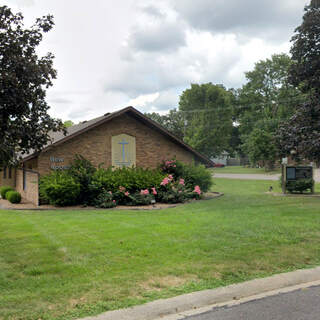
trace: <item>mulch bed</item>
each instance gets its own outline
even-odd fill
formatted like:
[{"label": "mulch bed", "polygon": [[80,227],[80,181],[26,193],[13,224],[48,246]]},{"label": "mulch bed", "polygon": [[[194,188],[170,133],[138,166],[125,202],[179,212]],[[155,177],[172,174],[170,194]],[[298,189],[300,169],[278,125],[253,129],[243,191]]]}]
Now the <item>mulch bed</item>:
[{"label": "mulch bed", "polygon": [[56,207],[52,205],[45,205],[37,206],[23,199],[20,204],[12,204],[8,201],[0,198],[0,209],[13,210],[157,210],[161,209],[172,208],[188,203],[192,203],[196,201],[204,201],[213,199],[219,197],[223,195],[222,193],[214,192],[209,192],[204,194],[204,198],[200,200],[192,200],[185,203],[171,204],[161,203],[157,203],[153,205],[135,206],[126,206],[120,205],[114,208],[110,209],[103,209],[97,208],[90,206],[84,206],[80,205],[76,206],[60,207]]}]

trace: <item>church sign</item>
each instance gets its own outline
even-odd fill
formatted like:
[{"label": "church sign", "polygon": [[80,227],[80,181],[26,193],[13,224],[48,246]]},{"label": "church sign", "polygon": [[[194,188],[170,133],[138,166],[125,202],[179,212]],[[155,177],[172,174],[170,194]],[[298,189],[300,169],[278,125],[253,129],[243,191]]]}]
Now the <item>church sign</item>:
[{"label": "church sign", "polygon": [[70,166],[68,165],[64,165],[64,158],[57,157],[53,156],[51,156],[50,159],[51,164],[50,168],[53,170],[66,170],[70,168]]},{"label": "church sign", "polygon": [[312,193],[314,193],[313,186],[313,184],[308,182],[309,181],[313,181],[313,167],[311,166],[289,166],[283,165],[282,168],[282,187],[283,193],[286,193],[286,191],[291,189],[294,190],[295,186],[293,185],[300,182],[300,184],[304,182],[302,181],[307,181],[311,186],[310,188]]},{"label": "church sign", "polygon": [[122,167],[129,167],[136,166],[136,141],[135,137],[125,134],[119,134],[121,135],[113,136],[112,139],[112,166],[117,168]]},{"label": "church sign", "polygon": [[313,168],[311,167],[302,167],[286,166],[286,181],[292,180],[311,179],[313,178]]}]

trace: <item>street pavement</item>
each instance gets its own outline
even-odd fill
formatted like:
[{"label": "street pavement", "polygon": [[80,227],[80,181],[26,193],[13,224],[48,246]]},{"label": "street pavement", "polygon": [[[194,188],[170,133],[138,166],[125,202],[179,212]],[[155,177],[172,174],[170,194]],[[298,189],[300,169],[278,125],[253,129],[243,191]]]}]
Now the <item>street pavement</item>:
[{"label": "street pavement", "polygon": [[316,286],[287,293],[284,293],[260,299],[229,307],[215,308],[205,313],[189,317],[182,318],[186,320],[266,320],[316,320],[320,319],[320,286]]},{"label": "street pavement", "polygon": [[214,173],[213,177],[216,178],[238,179],[243,180],[264,180],[275,181],[279,180],[280,174],[271,175],[263,174],[241,174],[223,173]]},{"label": "street pavement", "polygon": [[[240,174],[226,173],[222,173],[214,172],[213,176],[216,178],[238,179],[243,180],[263,180],[274,181],[278,181],[280,177],[280,174],[269,175],[267,174]],[[314,179],[316,182],[320,182],[320,169],[314,169]]]}]

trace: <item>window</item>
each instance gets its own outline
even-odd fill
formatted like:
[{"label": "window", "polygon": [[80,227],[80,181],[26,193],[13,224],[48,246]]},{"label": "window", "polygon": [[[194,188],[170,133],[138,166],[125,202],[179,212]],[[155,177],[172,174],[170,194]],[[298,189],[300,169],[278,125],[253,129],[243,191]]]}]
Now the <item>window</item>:
[{"label": "window", "polygon": [[9,167],[8,176],[9,179],[12,179],[12,167]]},{"label": "window", "polygon": [[3,179],[6,179],[7,177],[7,169],[5,166],[3,169]]}]

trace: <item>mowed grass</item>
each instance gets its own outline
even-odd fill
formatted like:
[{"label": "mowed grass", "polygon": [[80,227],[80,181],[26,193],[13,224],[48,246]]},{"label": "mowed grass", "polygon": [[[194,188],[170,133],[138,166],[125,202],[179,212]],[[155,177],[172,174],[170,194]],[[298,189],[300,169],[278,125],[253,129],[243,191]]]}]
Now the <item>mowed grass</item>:
[{"label": "mowed grass", "polygon": [[286,271],[310,267],[320,264],[320,198],[276,197],[265,193],[271,184],[277,190],[278,182],[216,179],[214,189],[226,193],[222,198],[192,203],[166,210],[140,211],[103,210],[99,211],[0,211],[0,319],[72,319],[138,304],[157,299],[209,288],[213,288]]},{"label": "mowed grass", "polygon": [[280,174],[281,172],[281,168],[278,168],[274,170],[268,171],[267,172],[265,168],[254,168],[239,166],[225,166],[227,167],[220,168],[216,168],[210,169],[215,173],[224,173],[243,174]]}]

